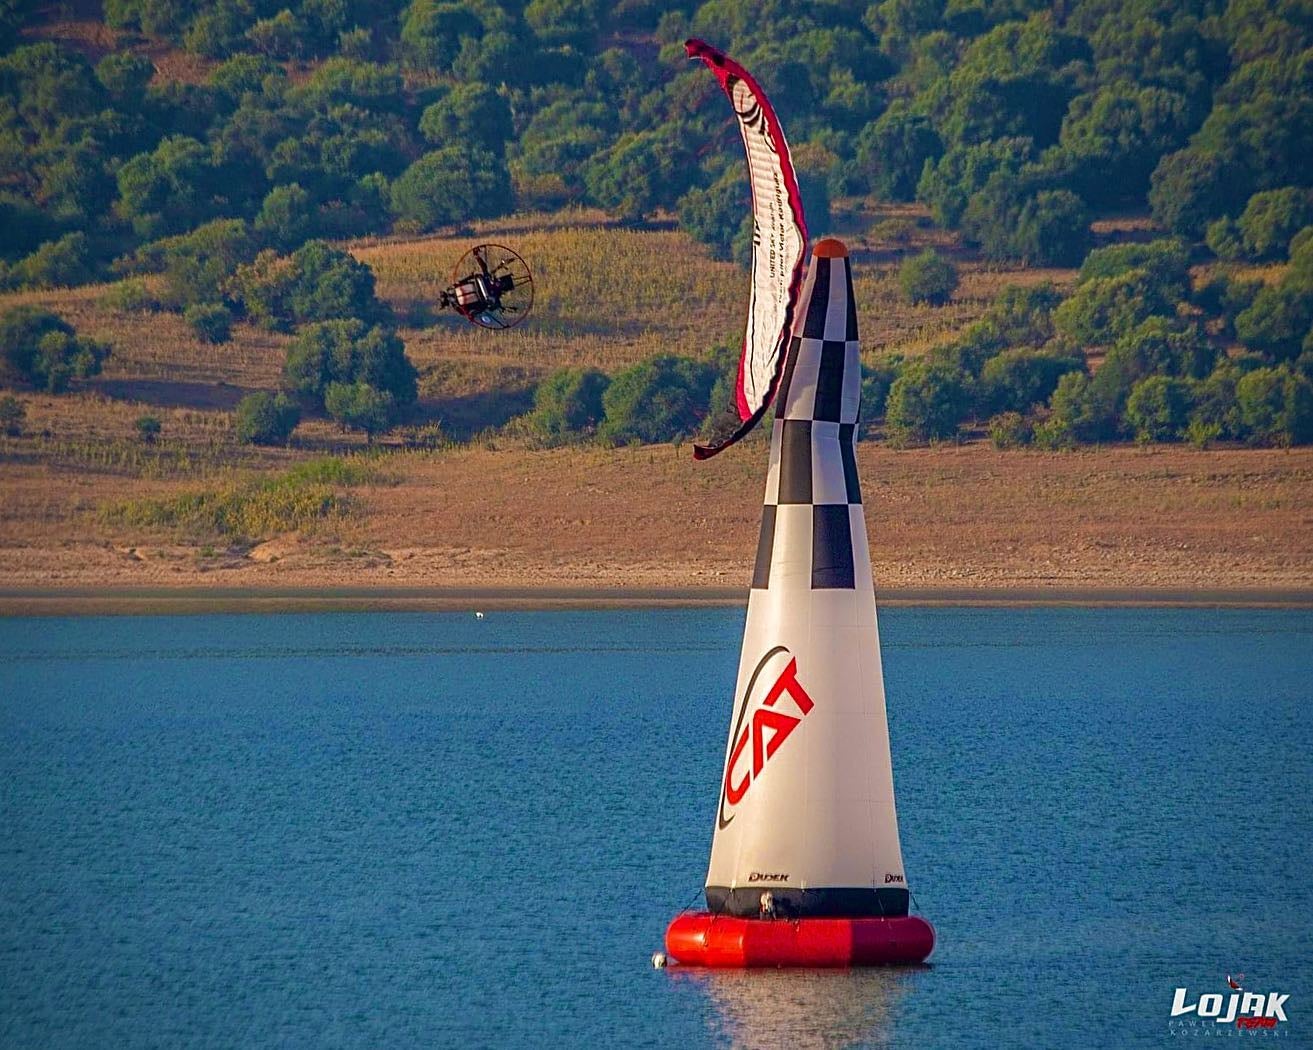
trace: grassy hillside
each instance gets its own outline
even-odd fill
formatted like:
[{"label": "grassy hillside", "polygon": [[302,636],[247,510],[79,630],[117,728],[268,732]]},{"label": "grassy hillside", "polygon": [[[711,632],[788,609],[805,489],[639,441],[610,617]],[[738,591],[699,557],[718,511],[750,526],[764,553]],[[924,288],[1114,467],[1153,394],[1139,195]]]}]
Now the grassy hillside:
[{"label": "grassy hillside", "polygon": [[[106,306],[107,286],[9,294],[0,303],[45,303],[115,348],[101,375],[60,396],[25,393],[25,436],[0,438],[4,499],[0,517],[0,585],[340,584],[741,585],[754,547],[765,453],[761,437],[707,464],[694,464],[686,447],[539,449],[504,421],[527,407],[527,392],[542,375],[569,363],[615,370],[661,351],[700,355],[740,330],[745,288],[741,270],[715,261],[679,231],[615,229],[593,212],[500,219],[468,234],[357,243],[352,249],[377,275],[380,294],[404,317],[417,317],[462,251],[477,240],[503,240],[521,249],[538,273],[540,295],[532,322],[506,333],[485,332],[448,317],[401,330],[421,374],[417,423],[381,438],[364,479],[333,474],[305,488],[285,483],[290,468],[325,457],[363,454],[364,439],[318,419],[301,424],[285,450],[236,444],[231,409],[245,392],[276,386],[288,337],[240,323],[227,346],[202,345],[174,313],[125,313]],[[1313,575],[1313,451],[1116,447],[1076,452],[996,451],[980,441],[901,451],[866,442],[859,455],[880,585],[1298,587]],[[895,349],[915,355],[974,321],[1006,282],[1072,281],[1072,271],[999,270],[943,242],[962,268],[963,282],[946,307],[909,306],[895,293],[896,252],[869,247],[853,233],[864,353]],[[458,436],[476,434],[471,445],[414,448],[425,419]],[[151,444],[138,438],[133,422],[144,413],[160,417],[163,433]],[[224,524],[212,509],[236,504],[255,527]],[[281,502],[251,492],[263,480],[295,496]],[[209,500],[200,513],[176,514],[179,498]],[[906,251],[939,234],[914,227]]]}]

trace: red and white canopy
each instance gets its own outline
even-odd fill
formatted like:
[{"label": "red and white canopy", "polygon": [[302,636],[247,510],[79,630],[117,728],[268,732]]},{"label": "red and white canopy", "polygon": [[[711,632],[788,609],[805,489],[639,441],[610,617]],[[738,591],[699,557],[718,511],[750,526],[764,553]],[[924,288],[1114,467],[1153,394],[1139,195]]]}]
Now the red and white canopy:
[{"label": "red and white canopy", "polygon": [[753,237],[750,302],[736,389],[736,405],[741,425],[730,437],[715,446],[694,446],[695,458],[706,459],[744,437],[760,420],[772,402],[782,369],[803,277],[807,234],[798,185],[783,129],[764,91],[749,73],[726,55],[700,40],[688,40],[685,46],[689,57],[701,59],[716,77],[731,102],[745,146],[752,197]]}]

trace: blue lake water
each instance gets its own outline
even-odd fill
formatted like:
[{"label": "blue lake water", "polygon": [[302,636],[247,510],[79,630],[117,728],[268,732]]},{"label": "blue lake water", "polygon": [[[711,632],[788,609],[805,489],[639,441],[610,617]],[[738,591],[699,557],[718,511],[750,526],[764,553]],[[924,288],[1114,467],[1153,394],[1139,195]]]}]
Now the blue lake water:
[{"label": "blue lake water", "polygon": [[742,625],[739,610],[544,613],[222,616],[0,620],[0,1047],[347,1046],[1161,1046],[1179,1037],[1168,1026],[1173,989],[1223,993],[1225,973],[1245,972],[1249,988],[1288,993],[1282,1046],[1313,1040],[1313,614],[1273,611],[896,608],[882,614],[889,711],[906,867],[916,902],[940,933],[931,965],[922,969],[714,974],[649,967],[669,918],[701,895]]}]

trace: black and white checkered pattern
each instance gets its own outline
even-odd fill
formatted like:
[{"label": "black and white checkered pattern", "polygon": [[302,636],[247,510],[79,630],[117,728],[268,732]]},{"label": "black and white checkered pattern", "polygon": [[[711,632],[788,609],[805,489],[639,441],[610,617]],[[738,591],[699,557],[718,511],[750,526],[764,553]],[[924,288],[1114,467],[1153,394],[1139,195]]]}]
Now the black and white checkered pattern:
[{"label": "black and white checkered pattern", "polygon": [[785,560],[796,562],[799,545],[811,546],[810,585],[812,589],[854,588],[853,518],[863,514],[853,446],[860,403],[860,365],[855,303],[849,258],[813,258],[801,296],[802,305],[778,392],[762,525],[752,587],[770,587],[773,565],[780,575]]}]

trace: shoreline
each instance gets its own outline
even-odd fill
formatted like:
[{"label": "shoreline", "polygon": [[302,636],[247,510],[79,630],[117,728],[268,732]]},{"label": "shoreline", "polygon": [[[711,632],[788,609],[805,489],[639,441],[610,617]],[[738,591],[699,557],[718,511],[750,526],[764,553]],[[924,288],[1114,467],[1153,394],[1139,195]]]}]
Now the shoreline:
[{"label": "shoreline", "polygon": [[[280,613],[396,611],[447,612],[483,610],[543,611],[747,606],[748,588],[534,587],[311,587],[254,588],[210,587],[0,588],[0,617],[104,615],[166,615],[216,613]],[[1048,588],[995,586],[974,588],[893,587],[877,589],[877,603],[887,607],[1133,607],[1313,609],[1313,588],[1287,589],[1255,588]]]}]

